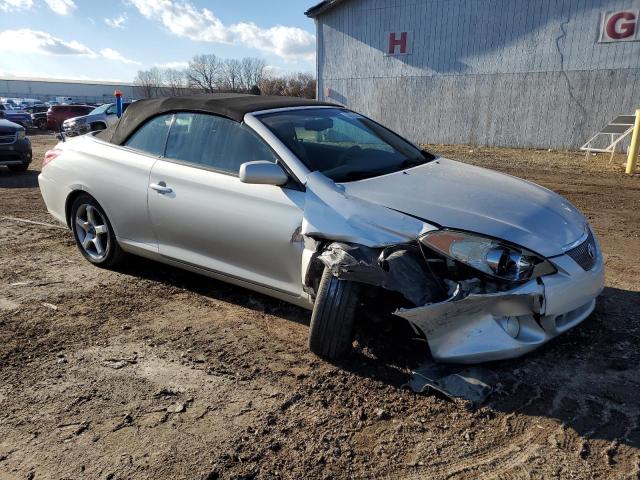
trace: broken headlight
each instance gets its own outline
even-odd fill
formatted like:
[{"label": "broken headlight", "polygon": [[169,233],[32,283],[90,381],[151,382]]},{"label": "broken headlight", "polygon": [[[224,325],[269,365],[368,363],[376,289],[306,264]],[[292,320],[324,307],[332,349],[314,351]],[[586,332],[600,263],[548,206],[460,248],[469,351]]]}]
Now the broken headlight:
[{"label": "broken headlight", "polygon": [[450,230],[438,230],[426,233],[419,239],[422,244],[448,257],[491,276],[510,281],[524,281],[544,275],[555,273],[557,271],[549,261],[526,249],[497,240],[469,233]]}]

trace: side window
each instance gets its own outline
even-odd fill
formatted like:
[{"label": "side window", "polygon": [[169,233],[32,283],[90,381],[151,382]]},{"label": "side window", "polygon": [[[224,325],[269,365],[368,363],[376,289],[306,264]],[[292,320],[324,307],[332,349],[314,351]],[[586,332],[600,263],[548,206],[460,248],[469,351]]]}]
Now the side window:
[{"label": "side window", "polygon": [[105,113],[108,115],[115,114],[116,112],[116,106],[114,105],[112,105],[108,107]]},{"label": "side window", "polygon": [[169,133],[165,157],[235,174],[238,174],[240,165],[248,161],[264,160],[276,162],[275,155],[257,135],[247,127],[239,123],[225,118],[212,115],[193,113],[178,113]]},{"label": "side window", "polygon": [[138,129],[123,145],[152,155],[159,156],[163,155],[168,132],[174,114],[169,114],[157,117],[147,122]]}]

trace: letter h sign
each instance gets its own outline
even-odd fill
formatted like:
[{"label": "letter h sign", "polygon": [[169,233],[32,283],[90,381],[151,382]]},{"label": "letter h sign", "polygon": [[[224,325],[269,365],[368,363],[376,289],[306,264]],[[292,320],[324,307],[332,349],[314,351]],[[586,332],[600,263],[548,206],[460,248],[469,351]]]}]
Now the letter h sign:
[{"label": "letter h sign", "polygon": [[405,31],[400,32],[385,32],[386,43],[385,56],[389,56],[406,55],[411,53],[411,32]]}]

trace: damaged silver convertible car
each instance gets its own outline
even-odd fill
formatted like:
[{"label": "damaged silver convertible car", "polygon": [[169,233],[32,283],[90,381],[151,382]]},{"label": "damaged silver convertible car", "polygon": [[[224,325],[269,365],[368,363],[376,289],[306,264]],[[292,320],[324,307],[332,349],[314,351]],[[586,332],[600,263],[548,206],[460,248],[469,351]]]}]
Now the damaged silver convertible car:
[{"label": "damaged silver convertible car", "polygon": [[605,279],[600,247],[584,216],[566,200],[546,189],[513,177],[439,157],[421,150],[372,120],[335,105],[293,98],[233,95],[205,95],[134,102],[115,126],[97,134],[88,134],[59,144],[46,155],[39,183],[50,214],[70,227],[81,253],[93,264],[110,268],[123,258],[126,251],[234,283],[312,309],[309,343],[311,350],[325,358],[336,358],[350,351],[356,320],[369,321],[362,308],[407,319],[417,335],[424,335],[435,360],[466,363],[514,357],[536,348],[585,319],[592,311]]}]

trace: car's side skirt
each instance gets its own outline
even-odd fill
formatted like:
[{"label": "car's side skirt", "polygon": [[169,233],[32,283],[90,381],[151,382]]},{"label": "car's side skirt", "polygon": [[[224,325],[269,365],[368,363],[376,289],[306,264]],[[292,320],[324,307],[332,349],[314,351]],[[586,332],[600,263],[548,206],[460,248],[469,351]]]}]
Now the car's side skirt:
[{"label": "car's side skirt", "polygon": [[133,245],[129,242],[120,242],[124,251],[179,268],[242,287],[273,297],[309,310],[313,308],[313,302],[306,293],[299,296],[282,290],[249,281],[217,271],[212,270],[196,265],[181,261],[162,255],[155,251],[137,246]]}]

